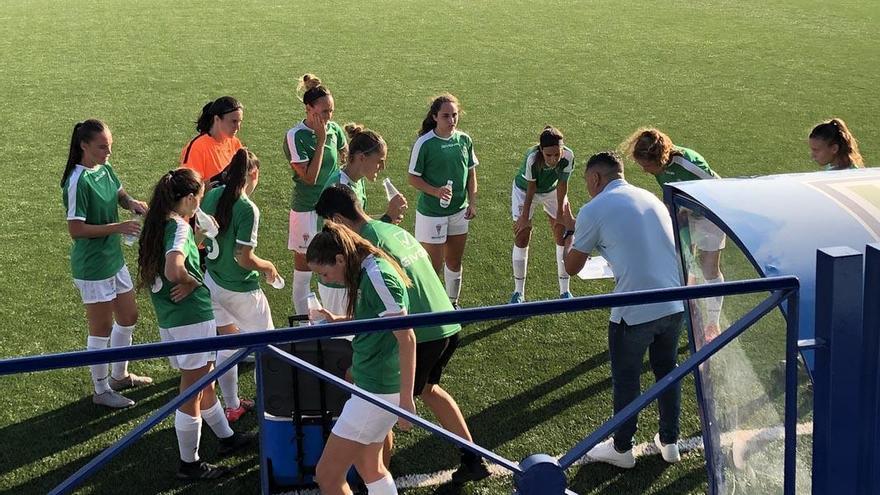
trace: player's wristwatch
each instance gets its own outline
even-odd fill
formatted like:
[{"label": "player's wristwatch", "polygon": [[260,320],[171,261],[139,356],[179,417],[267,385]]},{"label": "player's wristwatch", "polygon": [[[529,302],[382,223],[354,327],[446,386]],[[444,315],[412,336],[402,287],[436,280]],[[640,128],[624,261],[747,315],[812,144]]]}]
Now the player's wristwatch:
[{"label": "player's wristwatch", "polygon": [[566,230],[563,235],[562,239],[565,240],[570,237],[574,235],[575,231],[573,230]]}]

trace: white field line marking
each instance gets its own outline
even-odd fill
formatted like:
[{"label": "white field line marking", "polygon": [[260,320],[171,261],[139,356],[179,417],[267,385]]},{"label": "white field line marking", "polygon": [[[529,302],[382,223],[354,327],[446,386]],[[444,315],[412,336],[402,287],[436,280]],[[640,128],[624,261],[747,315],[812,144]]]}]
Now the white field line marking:
[{"label": "white field line marking", "polygon": [[[424,488],[449,483],[454,470],[443,470],[432,473],[405,475],[395,479],[395,483],[398,489]],[[767,441],[784,438],[784,429],[781,425],[767,428],[724,433],[721,438],[723,446],[729,446],[738,440],[747,442],[761,440]],[[704,449],[702,437],[693,437],[679,441],[679,448],[682,453]],[[656,455],[660,452],[652,442],[635,445],[633,453],[636,458]],[[501,477],[510,476],[511,472],[499,466],[490,464],[491,477]],[[797,436],[812,434],[813,428],[812,422],[797,424]],[[283,495],[321,495],[317,489],[305,489],[288,492]],[[585,456],[574,463],[575,467],[596,462]]]}]

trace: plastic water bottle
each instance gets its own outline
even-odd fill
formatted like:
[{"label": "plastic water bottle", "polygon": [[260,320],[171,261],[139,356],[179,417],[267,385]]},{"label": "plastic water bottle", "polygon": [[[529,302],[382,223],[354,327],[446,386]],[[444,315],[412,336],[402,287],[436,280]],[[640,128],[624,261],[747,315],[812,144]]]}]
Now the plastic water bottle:
[{"label": "plastic water bottle", "polygon": [[396,196],[400,194],[400,193],[392,183],[390,179],[386,177],[383,181],[384,186],[387,200],[390,201]]},{"label": "plastic water bottle", "polygon": [[285,286],[285,281],[281,276],[279,273],[273,281],[269,283],[272,287],[279,290],[284,288]]},{"label": "plastic water bottle", "polygon": [[[450,197],[445,199],[441,198],[439,203],[441,208],[445,208],[449,207],[452,198],[450,194]],[[452,191],[453,183],[453,179],[452,181],[451,179],[447,181],[446,186],[448,186]]]},{"label": "plastic water bottle", "polygon": [[204,232],[206,236],[213,239],[218,235],[218,228],[213,218],[199,208],[195,212],[197,226]]},{"label": "plastic water bottle", "polygon": [[[123,234],[123,242],[126,246],[130,246],[134,245],[137,241],[140,235],[134,234]],[[143,221],[143,217],[138,214],[134,214],[132,219],[142,225]]]},{"label": "plastic water bottle", "polygon": [[323,314],[319,312],[324,308],[314,292],[310,292],[307,297],[307,303],[309,319],[311,325],[316,325],[326,323]]}]

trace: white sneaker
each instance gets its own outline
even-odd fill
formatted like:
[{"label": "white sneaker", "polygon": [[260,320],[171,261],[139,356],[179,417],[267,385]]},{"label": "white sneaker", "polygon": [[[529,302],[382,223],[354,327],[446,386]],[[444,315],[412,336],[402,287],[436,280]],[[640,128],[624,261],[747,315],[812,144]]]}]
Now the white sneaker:
[{"label": "white sneaker", "polygon": [[622,453],[618,452],[615,448],[613,442],[613,438],[610,438],[605,441],[594,446],[587,454],[588,457],[596,461],[610,464],[625,469],[632,469],[635,465],[635,460],[632,449]]},{"label": "white sneaker", "polygon": [[676,463],[680,461],[680,452],[677,443],[667,444],[663,444],[660,439],[658,432],[654,438],[654,443],[660,452],[663,459],[669,463]]},{"label": "white sneaker", "polygon": [[136,402],[126,397],[111,389],[101,394],[93,394],[93,403],[99,405],[111,408],[115,408],[119,409],[133,406]]}]

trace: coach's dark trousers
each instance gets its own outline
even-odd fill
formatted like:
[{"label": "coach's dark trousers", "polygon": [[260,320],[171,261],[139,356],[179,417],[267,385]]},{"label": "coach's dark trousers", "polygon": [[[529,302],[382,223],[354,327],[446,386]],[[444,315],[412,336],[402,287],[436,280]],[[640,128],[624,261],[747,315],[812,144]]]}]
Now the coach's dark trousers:
[{"label": "coach's dark trousers", "polygon": [[[612,373],[613,403],[615,415],[641,394],[640,378],[644,356],[648,351],[650,365],[657,381],[673,370],[677,365],[678,342],[683,320],[683,311],[656,320],[636,325],[628,325],[622,319],[620,323],[609,322],[609,331],[608,336]],[[659,420],[659,434],[664,445],[678,441],[679,433],[680,403],[680,382],[658,398]],[[614,445],[618,451],[626,451],[632,448],[634,436],[637,430],[637,417],[633,418],[622,425],[614,434]]]}]

